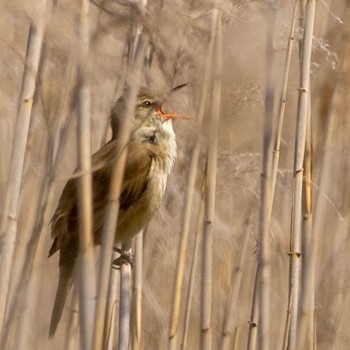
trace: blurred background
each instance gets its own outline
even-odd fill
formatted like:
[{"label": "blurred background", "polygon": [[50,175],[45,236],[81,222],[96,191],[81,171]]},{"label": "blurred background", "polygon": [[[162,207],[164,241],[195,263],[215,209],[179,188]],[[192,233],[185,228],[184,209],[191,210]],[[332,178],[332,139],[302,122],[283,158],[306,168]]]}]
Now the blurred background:
[{"label": "blurred background", "polygon": [[[211,141],[210,106],[205,109],[202,134],[196,122],[206,63],[209,52],[213,8],[218,8],[222,16],[222,32],[223,36],[220,117],[218,140],[215,218],[213,232],[212,349],[220,349],[231,291],[239,277],[239,288],[232,313],[232,336],[230,349],[246,349],[253,302],[255,276],[258,261],[260,190],[262,167],[266,74],[270,59],[274,100],[273,111],[277,116],[293,10],[293,1],[274,1],[272,5],[275,16],[272,41],[273,59],[266,56],[267,11],[271,11],[271,3],[266,1],[192,1],[150,0],[143,15],[138,9],[137,1],[92,0],[90,4],[90,43],[85,73],[91,90],[91,146],[94,153],[109,139],[109,113],[114,102],[122,93],[126,78],[127,52],[135,23],[141,25],[149,50],[150,69],[143,75],[142,84],[156,91],[163,91],[182,83],[191,84],[172,96],[164,109],[189,116],[188,120],[174,121],[178,147],[178,158],[169,179],[163,204],[144,233],[142,324],[142,348],[147,349],[167,349],[175,278],[187,186],[187,180],[194,140],[199,133],[203,135],[195,188],[193,213],[187,251],[179,325],[179,339],[183,334],[185,307],[196,234],[201,238],[201,228],[197,226],[206,160],[206,148]],[[48,340],[49,321],[58,279],[58,257],[46,258],[51,242],[49,222],[63,188],[77,164],[77,90],[79,86],[77,63],[79,53],[78,36],[80,1],[48,0],[46,9],[42,1],[1,0],[0,8],[0,211],[4,210],[14,146],[23,135],[16,132],[16,119],[21,101],[22,80],[26,69],[31,76],[35,70],[26,57],[28,38],[41,23],[45,23],[27,141],[17,209],[14,257],[11,268],[3,349],[19,349],[18,336],[23,333],[27,349],[49,349],[78,348],[76,326],[68,326],[76,314],[68,305],[55,338]],[[315,312],[311,334],[304,349],[348,349],[349,340],[350,304],[348,279],[350,263],[349,222],[349,100],[350,28],[348,2],[344,0],[323,0],[317,2],[312,48],[310,106],[312,145],[312,178],[307,180],[313,198],[323,209],[312,214],[319,230],[313,232],[318,245],[315,269]],[[288,303],[290,235],[291,228],[293,171],[299,80],[299,41],[303,30],[297,26],[300,12],[297,12],[280,152],[280,158],[271,220],[269,241],[271,252],[270,349],[283,349]],[[195,272],[187,345],[187,349],[201,349],[201,242],[198,263]],[[54,167],[51,155],[59,148],[62,152],[60,160]],[[38,287],[32,299],[29,285],[34,276]],[[50,197],[44,189],[49,178],[53,189]]]}]

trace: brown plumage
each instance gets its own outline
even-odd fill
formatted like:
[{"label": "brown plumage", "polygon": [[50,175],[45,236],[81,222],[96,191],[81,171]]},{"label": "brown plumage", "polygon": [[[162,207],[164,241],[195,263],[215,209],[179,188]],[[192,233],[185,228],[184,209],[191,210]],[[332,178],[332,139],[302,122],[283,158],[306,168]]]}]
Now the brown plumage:
[{"label": "brown plumage", "polygon": [[[160,107],[161,103],[146,90],[142,89],[138,96],[134,121],[134,128],[129,145],[128,154],[120,198],[120,209],[115,239],[115,243],[122,242],[130,239],[147,224],[160,204],[165,190],[167,177],[171,170],[176,156],[176,142],[171,120],[173,115],[162,114]],[[63,311],[66,298],[73,281],[72,277],[79,250],[79,237],[77,183],[79,178],[73,176],[67,183],[60,198],[58,206],[53,216],[51,226],[54,241],[49,253],[49,257],[59,250],[60,255],[59,264],[60,270],[59,281],[50,326],[50,338],[54,335]],[[119,119],[123,114],[124,101],[121,97],[113,107],[111,117],[111,124],[113,133],[112,140],[106,144],[92,156],[93,198],[93,236],[95,245],[100,245],[103,228],[103,220],[107,203],[110,179],[118,152],[116,147],[117,142]]]}]

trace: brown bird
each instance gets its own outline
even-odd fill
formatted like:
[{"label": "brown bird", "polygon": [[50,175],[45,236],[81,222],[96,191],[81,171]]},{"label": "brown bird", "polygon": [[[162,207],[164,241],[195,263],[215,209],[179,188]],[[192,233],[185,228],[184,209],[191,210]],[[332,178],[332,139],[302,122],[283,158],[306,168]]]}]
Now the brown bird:
[{"label": "brown bird", "polygon": [[[164,193],[168,176],[173,166],[176,155],[176,144],[175,135],[172,125],[173,114],[165,114],[161,108],[163,100],[156,97],[146,89],[141,88],[136,102],[133,130],[129,144],[128,153],[120,198],[120,204],[119,215],[115,238],[115,243],[121,243],[130,239],[148,223],[161,203]],[[79,250],[78,199],[77,192],[78,178],[73,176],[66,184],[51,222],[51,235],[54,240],[49,253],[49,257],[59,250],[59,264],[60,270],[58,287],[52,313],[49,336],[53,336],[60,320],[68,292],[73,282],[72,277]],[[92,156],[93,226],[93,237],[95,246],[101,244],[103,225],[103,220],[108,199],[109,185],[118,150],[116,147],[120,120],[125,108],[125,100],[122,96],[112,108],[111,117],[112,139]]]}]

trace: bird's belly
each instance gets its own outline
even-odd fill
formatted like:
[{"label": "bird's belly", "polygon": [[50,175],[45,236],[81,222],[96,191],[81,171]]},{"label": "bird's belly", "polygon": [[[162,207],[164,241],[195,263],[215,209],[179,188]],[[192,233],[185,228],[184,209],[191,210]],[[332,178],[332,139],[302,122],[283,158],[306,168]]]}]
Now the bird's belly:
[{"label": "bird's belly", "polygon": [[120,218],[118,222],[116,236],[116,242],[123,242],[130,239],[144,228],[149,222],[160,205],[162,201],[165,190],[167,178],[167,175],[158,175],[150,179],[144,194],[138,202],[132,205],[126,210],[121,212]]}]

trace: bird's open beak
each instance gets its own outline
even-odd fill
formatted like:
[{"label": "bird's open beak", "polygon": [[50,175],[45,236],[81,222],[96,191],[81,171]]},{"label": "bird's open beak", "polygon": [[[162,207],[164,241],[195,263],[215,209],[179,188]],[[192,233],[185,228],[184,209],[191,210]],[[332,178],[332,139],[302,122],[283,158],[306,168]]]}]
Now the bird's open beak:
[{"label": "bird's open beak", "polygon": [[164,113],[161,106],[159,106],[156,110],[159,117],[164,118],[168,120],[179,119],[191,119],[188,117],[183,115],[179,115],[172,113]]}]

